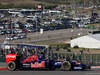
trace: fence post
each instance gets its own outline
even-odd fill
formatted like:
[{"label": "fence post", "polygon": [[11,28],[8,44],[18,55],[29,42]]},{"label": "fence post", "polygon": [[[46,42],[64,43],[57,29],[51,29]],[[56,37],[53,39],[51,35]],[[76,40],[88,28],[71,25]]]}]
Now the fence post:
[{"label": "fence post", "polygon": [[98,61],[98,59],[97,61],[98,57],[96,53],[96,66]]},{"label": "fence post", "polygon": [[5,50],[5,57],[7,53],[7,51],[6,50],[7,50],[6,48]]},{"label": "fence post", "polygon": [[84,54],[85,63],[86,65],[86,54]]},{"label": "fence post", "polygon": [[80,61],[81,57],[80,59],[80,54],[77,54],[77,60]]},{"label": "fence post", "polygon": [[98,53],[98,65],[100,65],[100,62],[99,64],[100,60],[100,55]]},{"label": "fence post", "polygon": [[90,54],[90,62],[92,65],[92,54]]},{"label": "fence post", "polygon": [[72,60],[75,60],[73,58],[74,54],[72,52]]},{"label": "fence post", "polygon": [[59,51],[58,53],[58,61],[59,59]]},{"label": "fence post", "polygon": [[1,43],[0,45],[0,56],[1,54]]},{"label": "fence post", "polygon": [[66,59],[66,50],[65,52],[65,61]]}]

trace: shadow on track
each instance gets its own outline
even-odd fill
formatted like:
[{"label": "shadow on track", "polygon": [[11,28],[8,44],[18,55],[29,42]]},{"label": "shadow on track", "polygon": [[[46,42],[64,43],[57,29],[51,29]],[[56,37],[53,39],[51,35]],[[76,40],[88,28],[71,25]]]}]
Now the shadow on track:
[{"label": "shadow on track", "polygon": [[[18,69],[14,71],[64,71],[60,69],[59,70],[55,70],[45,69],[40,69],[34,68],[36,69]],[[74,71],[83,71],[81,72],[86,71],[93,71],[93,69],[89,70],[91,69],[87,70],[70,70],[71,72]]]}]

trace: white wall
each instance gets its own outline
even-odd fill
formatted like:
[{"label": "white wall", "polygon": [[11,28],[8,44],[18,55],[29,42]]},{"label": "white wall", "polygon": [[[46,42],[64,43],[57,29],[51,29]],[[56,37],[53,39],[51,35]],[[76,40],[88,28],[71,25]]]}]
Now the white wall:
[{"label": "white wall", "polygon": [[81,48],[84,48],[82,47],[87,48],[95,48],[100,49],[100,41],[93,38],[86,36],[82,36],[84,37],[81,37],[71,40],[71,47],[77,46]]}]

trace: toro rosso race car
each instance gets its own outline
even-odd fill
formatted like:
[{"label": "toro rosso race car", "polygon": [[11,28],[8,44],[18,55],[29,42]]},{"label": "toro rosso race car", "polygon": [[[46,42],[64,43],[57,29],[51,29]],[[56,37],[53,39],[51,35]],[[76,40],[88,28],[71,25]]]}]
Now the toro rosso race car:
[{"label": "toro rosso race car", "polygon": [[80,62],[73,61],[69,62],[71,61],[56,60],[52,59],[45,59],[43,56],[43,54],[36,54],[30,55],[24,58],[19,58],[21,57],[16,54],[7,54],[6,57],[6,61],[8,69],[8,70],[12,71],[18,69],[24,68],[25,70],[25,68],[28,69],[38,68],[41,69],[39,68],[44,69],[51,69],[49,70],[59,69],[67,71],[70,70],[79,70],[90,69],[90,66],[89,65],[78,63]]}]

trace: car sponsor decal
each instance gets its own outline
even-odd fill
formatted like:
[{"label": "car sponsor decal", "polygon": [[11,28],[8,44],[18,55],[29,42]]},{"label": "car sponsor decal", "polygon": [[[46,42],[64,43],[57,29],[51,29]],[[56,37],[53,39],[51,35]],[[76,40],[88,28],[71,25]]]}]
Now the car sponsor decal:
[{"label": "car sponsor decal", "polygon": [[30,67],[31,64],[23,63],[23,67]]},{"label": "car sponsor decal", "polygon": [[33,63],[35,64],[31,63],[31,67],[37,68],[40,67],[45,67],[45,61],[41,61],[41,63],[37,62]]},{"label": "car sponsor decal", "polygon": [[23,63],[25,64],[22,65],[31,65],[29,64]]},{"label": "car sponsor decal", "polygon": [[79,70],[83,68],[81,67],[74,67],[74,69],[79,69]]},{"label": "car sponsor decal", "polygon": [[63,62],[56,62],[55,65],[58,65],[62,63]]},{"label": "car sponsor decal", "polygon": [[6,55],[6,58],[16,58],[16,56],[12,55]]}]

